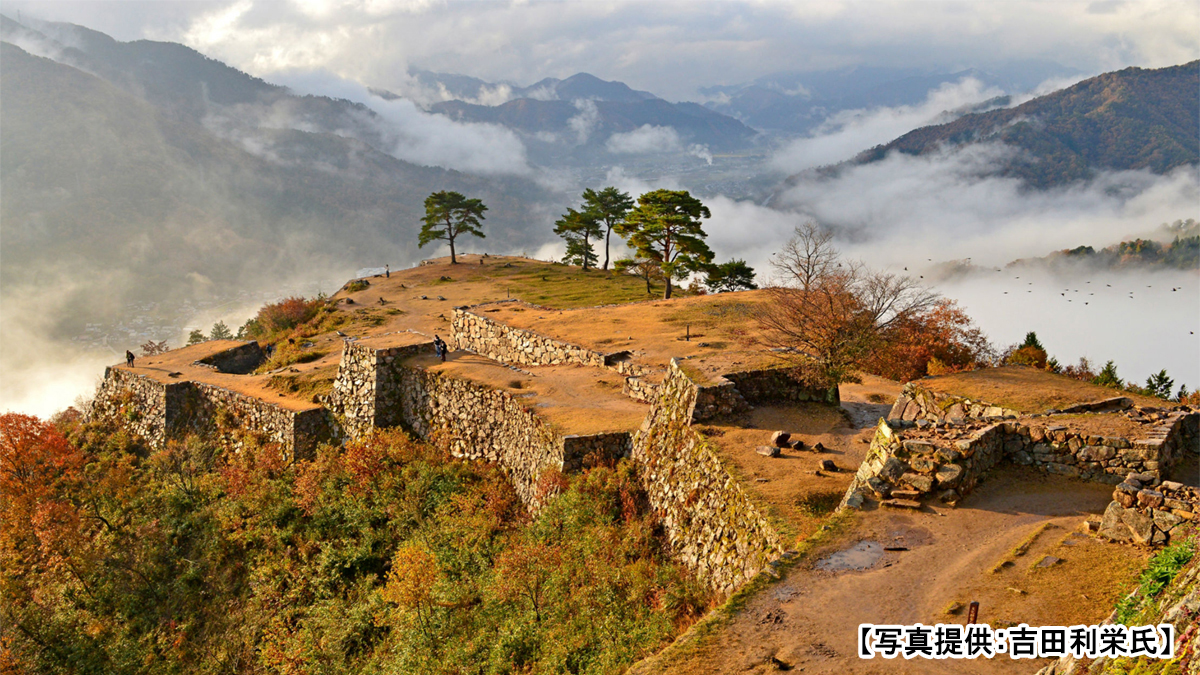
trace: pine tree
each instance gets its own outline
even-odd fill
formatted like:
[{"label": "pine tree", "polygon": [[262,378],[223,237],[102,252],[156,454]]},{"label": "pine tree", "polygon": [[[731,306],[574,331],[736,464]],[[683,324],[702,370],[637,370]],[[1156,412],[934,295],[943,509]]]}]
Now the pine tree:
[{"label": "pine tree", "polygon": [[419,234],[419,248],[435,240],[445,240],[449,244],[452,264],[457,264],[455,246],[456,237],[464,233],[484,238],[480,221],[484,219],[483,213],[488,208],[478,199],[469,199],[457,192],[449,191],[434,192],[425,200],[426,214],[422,219],[423,226]]}]

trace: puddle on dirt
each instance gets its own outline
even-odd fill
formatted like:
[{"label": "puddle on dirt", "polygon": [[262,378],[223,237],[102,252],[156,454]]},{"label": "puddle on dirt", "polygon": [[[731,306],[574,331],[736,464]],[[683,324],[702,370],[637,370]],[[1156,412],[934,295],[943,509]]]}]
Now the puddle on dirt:
[{"label": "puddle on dirt", "polygon": [[884,553],[884,547],[879,542],[871,541],[860,541],[852,547],[835,553],[817,562],[816,568],[825,571],[835,572],[864,570],[870,568],[880,561]]}]

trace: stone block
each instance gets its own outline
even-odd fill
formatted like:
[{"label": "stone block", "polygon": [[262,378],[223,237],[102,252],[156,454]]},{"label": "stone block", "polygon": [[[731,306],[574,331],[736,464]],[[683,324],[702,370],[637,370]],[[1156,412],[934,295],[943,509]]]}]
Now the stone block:
[{"label": "stone block", "polygon": [[1133,540],[1132,530],[1125,524],[1122,517],[1127,510],[1116,502],[1111,502],[1103,515],[1098,532],[1099,536],[1114,542],[1128,542]]},{"label": "stone block", "polygon": [[935,474],[938,486],[946,488],[953,488],[957,486],[963,474],[963,469],[960,465],[954,464],[947,464],[940,467]]},{"label": "stone block", "polygon": [[1157,491],[1147,489],[1143,489],[1137,493],[1137,501],[1139,506],[1153,508],[1162,505],[1163,501],[1163,495]]},{"label": "stone block", "polygon": [[911,486],[914,489],[922,493],[927,493],[931,491],[933,487],[933,478],[926,475],[911,472],[903,474],[900,478],[901,482]]},{"label": "stone block", "polygon": [[913,471],[924,473],[932,472],[937,466],[937,462],[928,457],[922,456],[918,456],[910,459],[909,464]]},{"label": "stone block", "polygon": [[1121,515],[1122,522],[1130,529],[1133,539],[1136,543],[1143,544],[1149,543],[1152,537],[1153,531],[1153,522],[1150,517],[1134,509],[1124,509]]},{"label": "stone block", "polygon": [[902,461],[894,457],[889,457],[879,473],[879,476],[890,483],[895,484],[908,469],[908,466]]}]

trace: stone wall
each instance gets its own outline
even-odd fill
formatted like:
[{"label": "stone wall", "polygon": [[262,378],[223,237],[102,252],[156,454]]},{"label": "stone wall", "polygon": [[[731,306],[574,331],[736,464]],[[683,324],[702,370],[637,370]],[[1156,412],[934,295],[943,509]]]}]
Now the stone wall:
[{"label": "stone wall", "polygon": [[1114,489],[1113,500],[1105,511],[1098,534],[1111,541],[1155,545],[1164,545],[1170,542],[1172,534],[1188,523],[1200,519],[1200,488],[1170,481],[1159,481],[1151,474],[1140,474],[1132,473]]},{"label": "stone wall", "polygon": [[172,431],[168,423],[174,421],[174,415],[168,415],[168,410],[178,410],[189,387],[189,382],[162,383],[150,378],[140,376],[126,370],[107,366],[103,380],[86,414],[89,421],[103,420],[119,422],[132,432],[146,439],[153,445],[160,445]]},{"label": "stone wall", "polygon": [[287,459],[311,455],[319,443],[336,439],[336,428],[326,410],[317,408],[301,411],[292,411],[256,398],[213,385],[192,381],[165,383],[121,369],[109,367],[88,413],[89,419],[117,421],[144,438],[154,447],[162,447],[169,439],[177,439],[192,433],[215,438],[237,448],[248,431],[264,441],[278,444]]},{"label": "stone wall", "polygon": [[545,496],[538,484],[543,473],[551,469],[568,473],[578,471],[588,464],[629,455],[631,441],[628,433],[562,436],[524,404],[525,396],[403,364],[408,357],[432,351],[432,343],[386,349],[375,349],[347,342],[329,405],[341,420],[344,428],[353,435],[361,435],[372,428],[402,425],[423,439],[445,441],[454,456],[497,463],[506,471],[523,503],[532,510],[539,508]]},{"label": "stone wall", "polygon": [[781,401],[798,402],[824,402],[826,393],[824,389],[807,386],[794,377],[793,370],[788,368],[775,368],[727,373],[723,378],[732,382],[745,401],[752,405],[768,404],[773,405]]},{"label": "stone wall", "polygon": [[1047,473],[1112,484],[1120,483],[1129,473],[1144,473],[1156,479],[1171,468],[1190,447],[1195,449],[1200,413],[1188,410],[1167,412],[1161,421],[1147,426],[1141,439],[1098,436],[1059,425],[1046,426],[1027,420],[1009,420],[988,425],[972,424],[934,424],[921,419],[915,426],[902,422],[881,420],[867,455],[841,505],[856,507],[866,498],[888,499],[893,491],[906,491],[905,497],[920,499],[936,492],[943,501],[954,501],[973,488],[983,474],[1002,459],[1035,467]]},{"label": "stone wall", "polygon": [[544,336],[528,330],[510,327],[462,308],[456,308],[453,313],[450,346],[454,349],[465,349],[499,362],[527,366],[573,364],[601,367],[606,365],[605,355],[582,347]]},{"label": "stone wall", "polygon": [[235,374],[247,374],[252,372],[267,358],[256,341],[250,341],[236,347],[219,352],[193,362],[193,365],[212,368],[220,372]]},{"label": "stone wall", "polygon": [[975,430],[965,438],[950,443],[924,438],[906,439],[881,418],[867,455],[842,501],[842,507],[860,507],[867,496],[886,501],[900,493],[907,499],[918,499],[937,492],[945,502],[953,502],[976,486],[982,476],[1002,459],[1006,453],[1015,450],[1020,437],[1017,429],[1011,428],[1010,423],[993,424]]},{"label": "stone wall", "polygon": [[711,587],[723,593],[731,593],[782,553],[778,535],[721,463],[717,456],[691,427],[698,388],[672,360],[668,374],[661,387],[660,395],[634,439],[632,456],[639,466],[639,472],[653,509],[662,521],[675,555]]},{"label": "stone wall", "polygon": [[888,416],[888,419],[910,421],[921,419],[933,422],[962,421],[977,419],[1020,417],[1022,413],[988,403],[931,391],[914,382],[906,384]]}]

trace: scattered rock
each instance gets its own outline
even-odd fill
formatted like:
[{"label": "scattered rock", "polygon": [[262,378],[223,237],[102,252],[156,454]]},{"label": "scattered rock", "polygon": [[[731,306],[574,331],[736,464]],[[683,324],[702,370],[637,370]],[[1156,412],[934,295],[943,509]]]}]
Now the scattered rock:
[{"label": "scattered rock", "polygon": [[813,451],[817,453],[822,453],[826,451],[826,449],[821,442],[817,442],[812,447]]},{"label": "scattered rock", "polygon": [[820,469],[833,473],[838,472],[839,470],[835,463],[831,460],[826,459],[820,461]]},{"label": "scattered rock", "polygon": [[1044,568],[1051,567],[1063,561],[1061,560],[1063,559],[1048,555],[1043,557],[1043,558],[1037,565],[1038,568]]},{"label": "scattered rock", "polygon": [[798,439],[790,441],[790,448],[797,450],[805,450],[805,443],[801,440]]},{"label": "scattered rock", "polygon": [[789,432],[783,431],[776,431],[771,435],[770,440],[771,444],[781,448],[789,446],[788,442],[791,436]]},{"label": "scattered rock", "polygon": [[1005,590],[1015,593],[1019,595],[1025,595],[1026,591],[1012,587],[1009,587]]},{"label": "scattered rock", "polygon": [[956,615],[960,613],[963,609],[963,605],[958,602],[952,602],[944,611],[944,615]]},{"label": "scattered rock", "polygon": [[780,448],[777,446],[767,446],[758,446],[756,449],[757,454],[767,457],[776,457],[780,456]]}]

